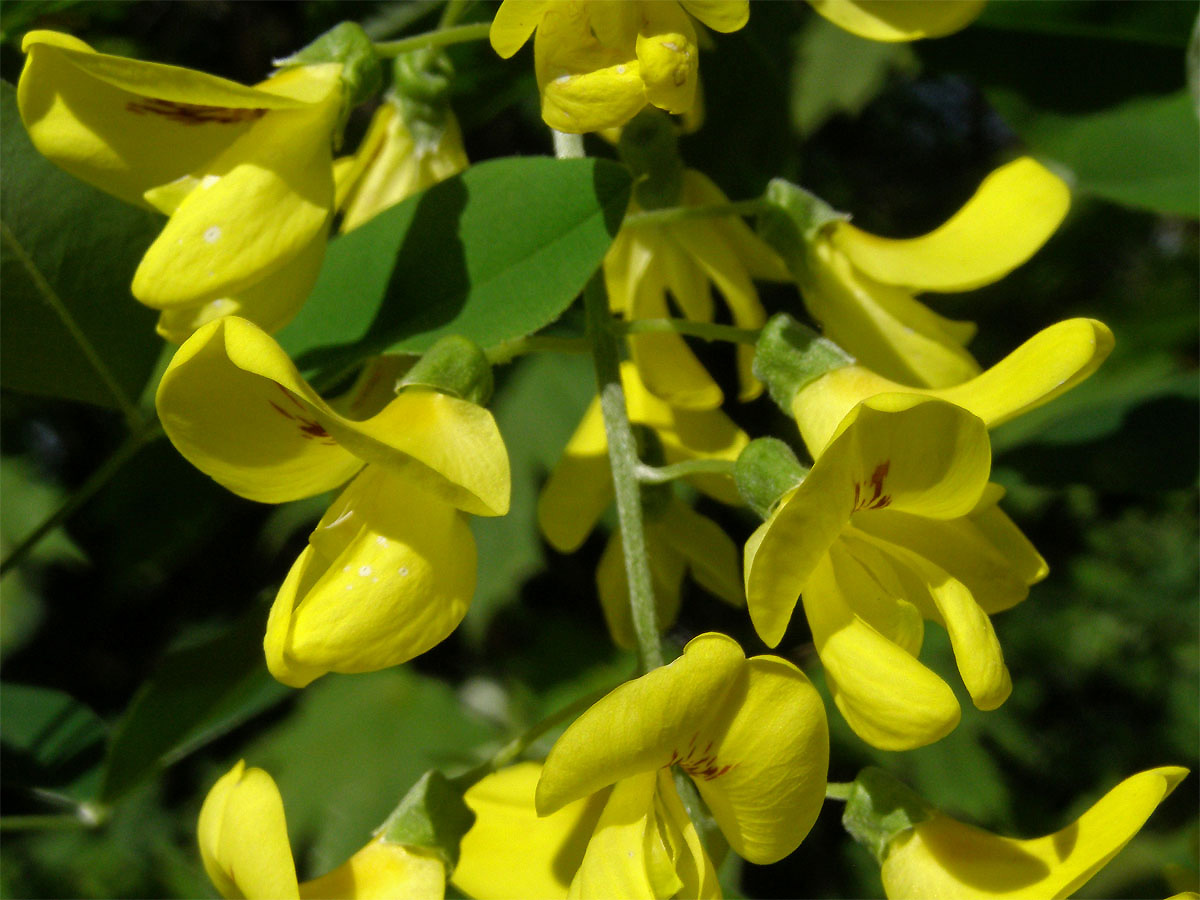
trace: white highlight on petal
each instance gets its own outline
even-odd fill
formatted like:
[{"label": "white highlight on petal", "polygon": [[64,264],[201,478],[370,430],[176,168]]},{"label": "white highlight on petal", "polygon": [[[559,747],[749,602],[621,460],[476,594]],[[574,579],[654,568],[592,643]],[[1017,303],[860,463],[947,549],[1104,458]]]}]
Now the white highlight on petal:
[{"label": "white highlight on petal", "polygon": [[387,546],[388,540],[385,536],[379,535],[376,539],[376,543],[381,546]]},{"label": "white highlight on petal", "polygon": [[365,577],[371,575],[372,571],[371,567],[368,564],[363,566],[358,569],[358,574]]},{"label": "white highlight on petal", "polygon": [[407,567],[400,567],[398,570],[398,574],[401,576],[406,576],[410,573]]},{"label": "white highlight on petal", "polygon": [[206,229],[203,236],[206,243],[213,244],[221,237],[222,231],[221,227],[217,225],[213,225]]},{"label": "white highlight on petal", "polygon": [[199,186],[204,189],[208,189],[220,181],[220,176],[213,174],[208,174],[200,181]]}]

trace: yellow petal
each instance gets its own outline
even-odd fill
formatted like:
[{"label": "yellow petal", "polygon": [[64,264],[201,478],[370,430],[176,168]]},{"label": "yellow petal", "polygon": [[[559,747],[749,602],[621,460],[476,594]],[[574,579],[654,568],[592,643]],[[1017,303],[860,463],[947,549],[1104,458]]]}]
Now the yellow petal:
[{"label": "yellow petal", "polygon": [[1067,897],[1077,891],[1126,845],[1158,806],[1188,773],[1181,767],[1163,767],[1138,773],[1117,785],[1073,823],[1055,834],[1026,841],[1001,837],[941,815],[925,820],[894,842],[882,868],[882,879],[888,897],[964,898],[1026,898],[1030,900]]},{"label": "yellow petal", "polygon": [[132,291],[141,302],[158,309],[212,300],[246,289],[296,258],[329,223],[334,196],[330,137],[340,109],[340,93],[332,79],[327,100],[299,110],[280,111],[263,117],[221,153],[194,173],[200,182],[181,202],[156,240],[146,252],[134,276]]},{"label": "yellow petal", "polygon": [[82,41],[53,31],[30,31],[21,44],[27,58],[18,87],[18,102],[23,121],[39,151],[70,173],[130,203],[145,206],[142,194],[148,189],[191,173],[236,141],[255,124],[282,111],[301,109],[305,103],[188,69],[96,53]]},{"label": "yellow petal", "polygon": [[[1051,236],[1066,216],[1071,194],[1065,182],[1030,157],[1022,157],[991,172],[968,202],[942,226],[924,236],[903,240],[887,239],[870,234],[842,221],[833,226],[832,242],[855,266],[875,280],[920,291],[964,291],[992,283],[1029,259]],[[898,5],[911,8],[912,2]]]},{"label": "yellow petal", "polygon": [[914,657],[918,656],[923,643],[925,618],[936,618],[938,613],[923,583],[915,583],[911,573],[876,543],[864,539],[859,527],[849,526],[830,549],[830,557],[840,590],[840,596],[855,615],[876,632]]},{"label": "yellow petal", "polygon": [[[632,617],[622,541],[619,530],[611,535],[596,570],[597,589],[605,619],[610,635],[617,646],[628,649],[636,649],[637,643]],[[671,531],[671,523],[646,523],[647,549],[659,632],[665,631],[676,621],[680,608],[682,583],[685,572],[685,559],[665,538],[665,533]]]},{"label": "yellow petal", "polygon": [[668,546],[686,562],[693,578],[707,590],[731,605],[744,606],[745,600],[736,545],[716,523],[676,499],[661,519],[652,525],[657,543]]},{"label": "yellow petal", "polygon": [[745,657],[736,642],[722,635],[708,634],[691,641],[681,657],[613,690],[579,717],[556,742],[547,758],[535,800],[540,813],[549,814],[570,802],[636,774],[650,772],[688,756],[688,748],[701,725],[706,722],[745,666]]},{"label": "yellow petal", "polygon": [[539,817],[534,808],[534,794],[542,769],[540,762],[523,762],[489,775],[466,791],[464,799],[477,818],[462,840],[459,861],[451,880],[455,887],[469,896],[499,900],[526,900],[531,897],[564,900],[610,792],[605,791],[571,803],[549,816]]},{"label": "yellow petal", "polygon": [[698,77],[699,54],[694,27],[690,20],[677,3],[652,2],[640,4],[642,20],[635,43],[640,75],[645,87],[645,97],[650,103],[673,114],[682,114],[691,109],[694,102]]},{"label": "yellow petal", "polygon": [[538,501],[538,524],[547,541],[560,552],[569,553],[579,548],[613,498],[613,490],[607,454],[607,444],[599,398],[592,401],[579,425],[567,444],[562,456],[543,488]]},{"label": "yellow petal", "polygon": [[247,769],[240,760],[230,772],[220,778],[210,790],[201,809],[197,830],[201,858],[206,872],[223,897],[256,900],[299,897],[296,874],[287,832],[282,800],[275,783],[268,773],[258,768]]},{"label": "yellow petal", "polygon": [[567,896],[584,900],[604,900],[617,897],[650,900],[663,896],[672,896],[683,885],[676,876],[663,885],[661,869],[653,866],[648,856],[648,844],[657,839],[652,820],[653,803],[657,784],[656,772],[648,771],[622,780],[615,785],[600,816]]},{"label": "yellow petal", "polygon": [[984,7],[985,0],[907,0],[903,3],[892,0],[809,0],[815,10],[836,25],[861,37],[878,41],[890,42],[907,41],[950,34],[966,26],[978,16]]},{"label": "yellow petal", "polygon": [[715,31],[727,33],[739,30],[749,21],[749,0],[680,0],[680,3],[687,12]]},{"label": "yellow petal", "polygon": [[854,356],[862,364],[902,383],[936,387],[960,383],[978,373],[980,367],[962,346],[964,336],[970,334],[961,323],[948,322],[914,299],[907,289],[877,282],[858,270],[823,237],[810,246],[809,264],[800,284],[806,306],[823,327],[827,336]]},{"label": "yellow petal", "polygon": [[794,851],[810,830],[824,801],[829,752],[829,739],[825,712],[819,694],[802,672],[788,661],[772,656],[756,656],[746,661],[741,682],[725,697],[719,720],[703,727],[695,755],[678,763],[692,778],[733,850],[752,863],[769,865]]},{"label": "yellow petal", "polygon": [[328,874],[300,885],[300,897],[304,900],[409,900],[440,900],[444,896],[445,868],[440,860],[427,852],[377,839],[355,853],[347,862]]},{"label": "yellow petal", "polygon": [[489,31],[489,40],[494,50],[503,58],[511,58],[535,31],[547,7],[551,5],[549,0],[504,0],[496,13]]},{"label": "yellow petal", "polygon": [[[719,231],[723,242],[729,246],[753,279],[785,282],[791,280],[791,276],[780,257],[739,218],[734,216],[719,216],[712,219],[709,224]],[[681,205],[694,206],[720,205],[730,203],[729,199],[711,179],[695,169],[685,169],[683,176]]]},{"label": "yellow petal", "polygon": [[818,455],[845,414],[859,401],[878,393],[905,390],[940,398],[964,407],[994,427],[1056,398],[1089,377],[1109,355],[1113,346],[1113,334],[1102,322],[1081,318],[1062,321],[1042,330],[985,372],[957,386],[935,390],[905,388],[859,365],[834,370],[806,386],[793,400],[792,410],[810,452]]},{"label": "yellow petal", "polygon": [[961,710],[949,686],[913,656],[869,626],[852,612],[840,583],[840,574],[827,555],[813,570],[805,590],[804,608],[828,685],[837,706],[855,733],[873,746],[886,750],[905,750],[927,745],[945,736],[958,724]]},{"label": "yellow petal", "polygon": [[349,673],[372,671],[404,663],[444,640],[464,618],[475,588],[476,548],[464,514],[438,498],[376,466],[369,466],[345,489],[320,522],[281,587],[270,614],[264,645],[269,669],[278,680],[300,688],[329,671]]}]

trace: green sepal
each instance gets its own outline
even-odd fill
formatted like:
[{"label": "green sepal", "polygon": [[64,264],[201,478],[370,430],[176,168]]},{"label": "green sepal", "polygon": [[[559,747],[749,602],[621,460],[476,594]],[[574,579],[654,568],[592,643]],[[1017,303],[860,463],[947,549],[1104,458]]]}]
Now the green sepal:
[{"label": "green sepal", "polygon": [[344,21],[325,32],[293,55],[275,62],[276,68],[291,68],[296,66],[335,62],[341,63],[343,67],[342,78],[347,101],[343,118],[348,110],[372,97],[382,86],[382,68],[373,43],[359,24],[349,21]]},{"label": "green sepal", "polygon": [[461,789],[435,769],[424,774],[408,792],[380,829],[379,834],[385,841],[429,850],[438,855],[445,863],[448,871],[452,871],[457,864],[461,839],[474,824],[475,816],[465,802]]},{"label": "green sepal", "polygon": [[757,342],[753,368],[754,374],[766,384],[772,398],[785,413],[791,416],[791,404],[797,393],[810,382],[830,371],[853,364],[855,359],[838,346],[785,313],[779,313],[772,317],[763,328]]},{"label": "green sepal", "polygon": [[767,519],[781,498],[801,483],[810,470],[801,464],[789,446],[777,438],[766,437],[753,440],[741,452],[734,466],[734,480],[740,494],[745,501],[763,520]]},{"label": "green sepal", "polygon": [[436,390],[484,406],[491,397],[494,385],[492,369],[482,349],[470,339],[457,335],[449,335],[438,340],[396,383],[397,392],[405,388],[423,388]]},{"label": "green sepal", "polygon": [[763,196],[763,209],[758,213],[757,228],[759,235],[780,254],[795,279],[800,280],[807,264],[808,248],[822,229],[832,222],[849,219],[849,215],[838,211],[816,195],[781,178],[771,180]]},{"label": "green sepal", "polygon": [[450,111],[449,97],[454,75],[453,66],[447,54],[436,48],[423,48],[396,56],[392,65],[393,85],[387,96],[389,102],[396,103],[405,126],[418,144],[437,144],[445,125]]},{"label": "green sepal", "polygon": [[675,127],[667,114],[648,106],[622,129],[618,150],[621,159],[631,170],[634,180],[634,196],[641,209],[648,210],[678,206],[682,191],[684,166],[678,151],[678,135]]},{"label": "green sepal", "polygon": [[881,865],[886,856],[890,845],[895,838],[933,815],[934,808],[907,786],[882,769],[869,767],[862,770],[851,785],[842,820],[844,828],[856,841],[869,849]]}]

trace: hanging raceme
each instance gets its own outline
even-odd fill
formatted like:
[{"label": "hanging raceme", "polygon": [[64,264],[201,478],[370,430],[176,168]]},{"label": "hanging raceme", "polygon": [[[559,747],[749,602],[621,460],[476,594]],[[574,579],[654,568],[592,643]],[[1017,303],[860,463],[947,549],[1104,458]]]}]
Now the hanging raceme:
[{"label": "hanging raceme", "polygon": [[315,530],[279,592],[271,612],[265,644],[269,669],[282,682],[300,688],[328,671],[360,672],[398,665],[438,644],[458,625],[468,608],[475,585],[475,548],[465,515],[504,515],[509,503],[509,467],[504,445],[490,412],[475,404],[435,390],[407,388],[364,419],[343,418],[313,391],[273,339],[249,322],[233,317],[207,324],[178,350],[159,387],[156,402],[166,435],[192,464],[238,495],[262,502],[278,503],[322,493],[349,482]]}]

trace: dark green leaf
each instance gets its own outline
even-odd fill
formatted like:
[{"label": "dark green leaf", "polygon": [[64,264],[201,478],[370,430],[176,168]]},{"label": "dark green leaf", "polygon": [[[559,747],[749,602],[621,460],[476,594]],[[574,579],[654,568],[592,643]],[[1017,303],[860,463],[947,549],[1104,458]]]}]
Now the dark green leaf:
[{"label": "dark green leaf", "polygon": [[4,780],[6,784],[53,790],[81,801],[89,799],[95,786],[96,768],[106,730],[103,722],[88,708],[65,693],[47,688],[4,683],[0,708],[0,738],[4,751]]},{"label": "dark green leaf", "polygon": [[278,336],[282,345],[302,369],[335,370],[364,356],[384,351],[423,351],[445,334],[462,334],[484,347],[534,332],[558,318],[600,263],[621,221],[628,200],[629,178],[625,169],[609,161],[511,158],[482,163],[400,204],[331,243],[318,283],[298,317]]},{"label": "dark green leaf", "polygon": [[114,732],[105,766],[101,797],[104,802],[114,801],[154,773],[276,703],[291,692],[268,675],[261,648],[265,617],[257,608],[216,637],[170,652],[157,671],[141,688]]},{"label": "dark green leaf", "polygon": [[35,151],[19,118],[14,88],[6,83],[0,86],[0,202],[4,319],[0,347],[4,362],[0,380],[4,388],[120,408],[119,392],[130,406],[136,400],[154,366],[161,342],[154,334],[155,313],[135,302],[128,290],[139,259],[161,225],[161,219],[147,211],[130,207],[61,171]]}]

